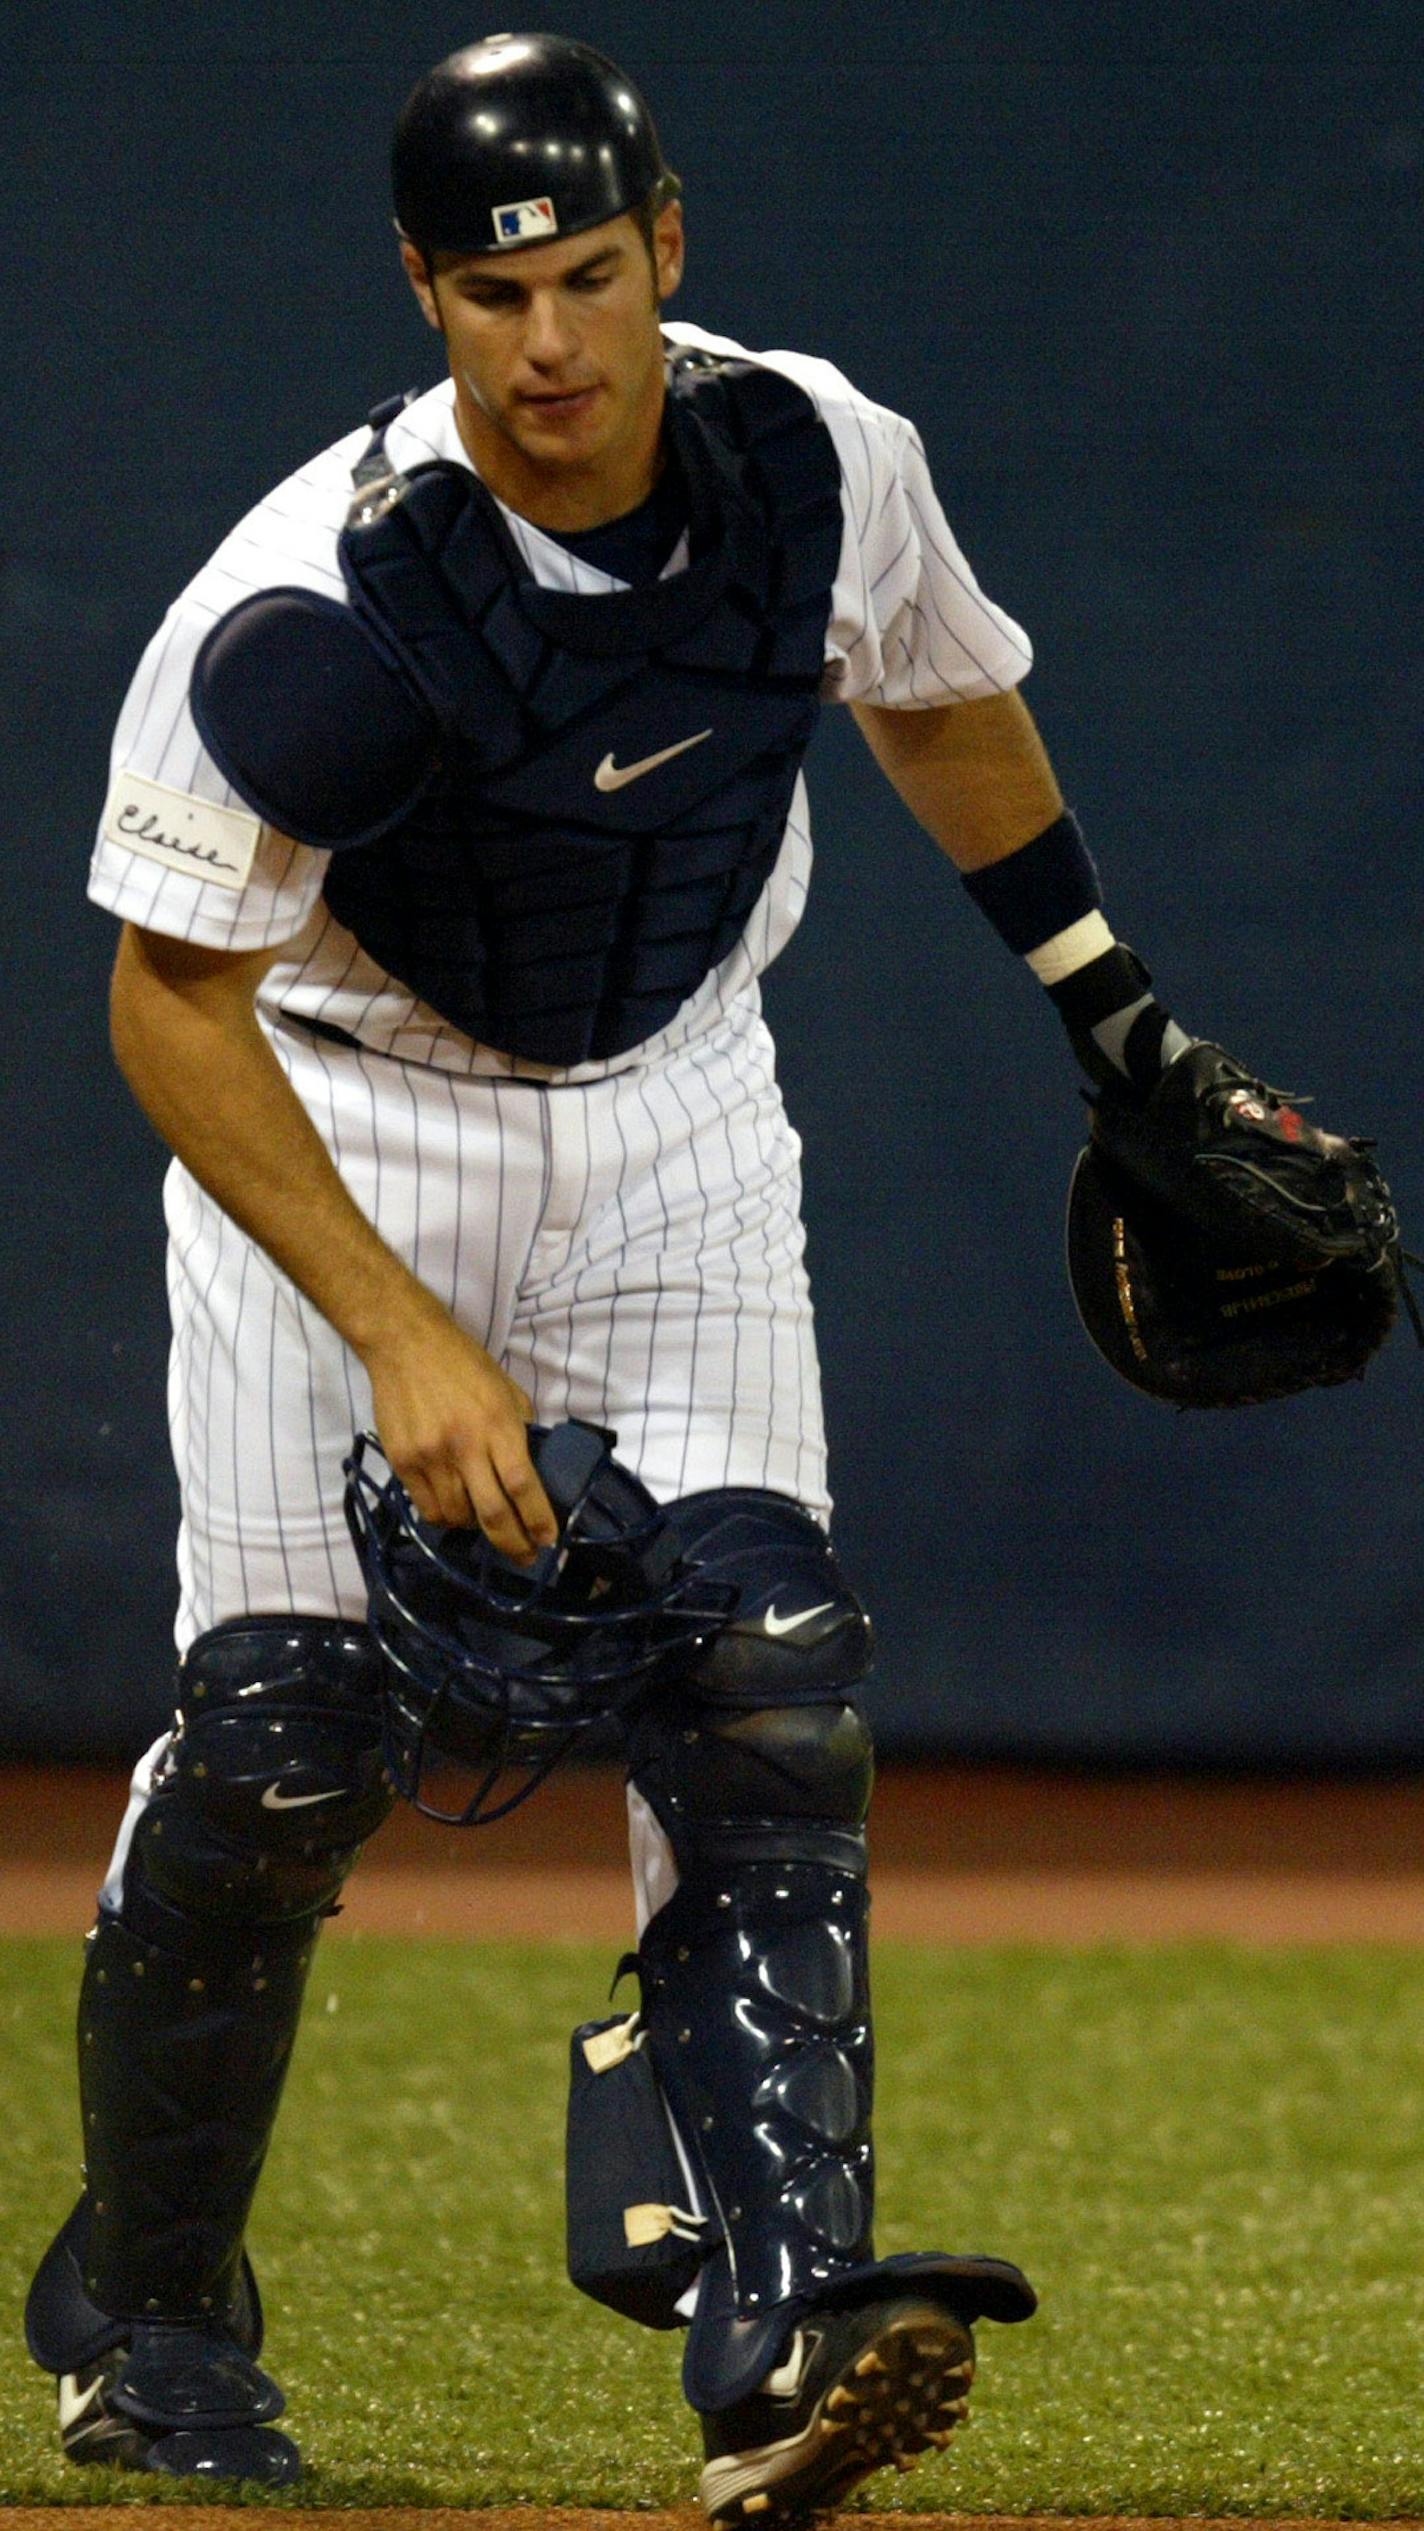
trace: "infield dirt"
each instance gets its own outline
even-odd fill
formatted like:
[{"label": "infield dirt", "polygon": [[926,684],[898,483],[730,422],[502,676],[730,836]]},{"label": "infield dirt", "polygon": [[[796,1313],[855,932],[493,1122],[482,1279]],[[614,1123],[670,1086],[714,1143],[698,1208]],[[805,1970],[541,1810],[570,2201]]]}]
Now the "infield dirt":
[{"label": "infield dirt", "polygon": [[[1424,1944],[1424,1781],[1297,1781],[1074,1777],[997,1769],[887,1767],[880,1777],[870,1831],[876,1931],[883,1936],[953,1943],[1032,1941],[1129,1943],[1191,1938],[1300,1943],[1336,1940]],[[374,1841],[349,1885],[335,1938],[363,1933],[625,1940],[631,1920],[623,1800],[618,1770],[598,1768],[556,1776],[529,1805],[487,1831],[442,1829],[402,1807]],[[18,1767],[0,1773],[0,1931],[61,1932],[86,1928],[126,1797],[123,1777],[101,1770]]]}]

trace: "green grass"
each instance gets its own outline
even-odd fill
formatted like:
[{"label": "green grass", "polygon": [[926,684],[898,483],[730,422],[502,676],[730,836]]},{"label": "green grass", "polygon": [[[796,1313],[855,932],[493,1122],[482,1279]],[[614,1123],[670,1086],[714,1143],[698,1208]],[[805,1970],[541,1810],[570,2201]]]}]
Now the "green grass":
[{"label": "green grass", "polygon": [[[1388,1951],[945,1952],[884,1944],[878,1956],[882,2248],[979,2247],[1021,2260],[1043,2293],[1042,2314],[1024,2329],[983,2328],[974,2424],[911,2478],[872,2481],[873,2502],[922,2510],[1393,2515],[1424,2514],[1424,1958]],[[287,2387],[314,2503],[683,2504],[695,2485],[695,2437],[676,2388],[678,2341],[641,2332],[580,2301],[562,2280],[560,2147],[568,2030],[603,2005],[610,1965],[602,1950],[550,1945],[415,1946],[358,1939],[319,1954],[306,2024],[252,2239],[269,2309],[269,2358]],[[66,2470],[53,2447],[51,2386],[23,2358],[18,2322],[27,2271],[74,2186],[77,2126],[70,2064],[75,1946],[34,1941],[0,1945],[0,2321],[11,2357],[0,2374],[0,2489],[9,2503],[155,2496],[151,2481]]]}]

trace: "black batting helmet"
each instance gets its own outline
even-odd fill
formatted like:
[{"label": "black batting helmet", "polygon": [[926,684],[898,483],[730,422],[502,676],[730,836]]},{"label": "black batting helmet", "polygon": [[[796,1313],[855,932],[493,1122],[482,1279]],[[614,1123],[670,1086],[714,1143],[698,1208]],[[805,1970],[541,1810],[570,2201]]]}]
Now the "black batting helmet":
[{"label": "black batting helmet", "polygon": [[[685,1659],[726,1624],[736,1593],[697,1573],[652,1495],[612,1455],[613,1434],[571,1421],[552,1430],[530,1427],[532,1457],[559,1521],[560,1541],[526,1569],[509,1562],[475,1529],[441,1528],[423,1521],[397,1477],[371,1467],[382,1455],[374,1435],[359,1435],[347,1464],[346,1515],[368,1591],[368,1621],[383,1658],[386,1761],[399,1791],[430,1817],[467,1826],[501,1815],[529,1793],[590,1728],[617,1713],[677,1656]],[[453,1772],[465,1779],[452,1800],[436,1783]]]},{"label": "black batting helmet", "polygon": [[469,255],[506,250],[591,228],[647,202],[656,210],[679,193],[678,181],[666,166],[649,109],[632,81],[610,60],[584,44],[549,33],[503,33],[459,50],[437,65],[414,89],[397,122],[392,161],[396,217],[403,235],[428,254],[439,248]]}]

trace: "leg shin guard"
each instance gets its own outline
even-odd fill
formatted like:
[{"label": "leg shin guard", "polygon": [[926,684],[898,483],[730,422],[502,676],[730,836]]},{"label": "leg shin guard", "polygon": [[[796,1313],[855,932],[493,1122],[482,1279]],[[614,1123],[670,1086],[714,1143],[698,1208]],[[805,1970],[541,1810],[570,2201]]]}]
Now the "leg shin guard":
[{"label": "leg shin guard", "polygon": [[687,2390],[696,2406],[726,2405],[766,2371],[786,2330],[788,2306],[806,2304],[873,2256],[872,2047],[867,1949],[864,1824],[872,1777],[870,1737],[855,1707],[835,1703],[729,1713],[663,1711],[635,1759],[635,1782],[673,1841],[679,1887],[647,1927],[641,1948],[645,2016],[658,2079],[708,2196],[721,2243],[704,2272],[688,2359]]},{"label": "leg shin guard", "polygon": [[639,1953],[648,2039],[661,2090],[698,2178],[713,2244],[702,2268],[682,2376],[688,2400],[705,2415],[742,2414],[809,2315],[902,2297],[926,2298],[967,2328],[978,2316],[1022,2320],[1034,2310],[1033,2290],[1010,2262],[929,2252],[876,2261],[873,2248],[872,2039],[867,1951],[864,1821],[871,1785],[870,1735],[853,1705],[803,1705],[738,1713],[665,1703],[644,1723],[633,1778],[673,1846],[679,1885],[647,1925]]},{"label": "leg shin guard", "polygon": [[80,2001],[79,2055],[86,2166],[85,2196],[40,2266],[26,2319],[37,2361],[61,2373],[130,2338],[132,2324],[183,2321],[220,2328],[255,2353],[261,2314],[242,2250],[244,2229],[281,2095],[315,1937],[365,1839],[387,1814],[392,1797],[382,1769],[377,1659],[363,1629],[314,1620],[254,1619],[218,1628],[194,1645],[181,1670],[178,1729],[128,1848],[118,1906],[105,1909],[90,1942]]}]

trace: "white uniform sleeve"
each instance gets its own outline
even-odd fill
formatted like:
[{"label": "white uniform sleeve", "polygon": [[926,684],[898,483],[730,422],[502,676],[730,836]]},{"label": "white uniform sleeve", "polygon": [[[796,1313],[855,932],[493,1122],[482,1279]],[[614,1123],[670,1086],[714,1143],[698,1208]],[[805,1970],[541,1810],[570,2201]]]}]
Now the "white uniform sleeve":
[{"label": "white uniform sleeve", "polygon": [[907,709],[980,698],[1016,687],[1032,664],[1032,648],[1023,630],[982,591],[944,516],[918,434],[908,422],[877,407],[860,408],[859,399],[844,411],[861,440],[857,464],[846,463],[848,522],[827,640],[833,697]]},{"label": "white uniform sleeve", "polygon": [[[215,621],[257,588],[292,584],[343,597],[335,544],[349,496],[351,464],[366,435],[357,431],[280,486],[242,520],[176,601],[144,653],[119,716],[112,749],[110,789],[90,869],[88,893],[95,902],[135,925],[216,948],[242,953],[287,942],[302,930],[319,896],[329,855],[278,836],[254,817],[224,778],[198,736],[188,703],[196,653]],[[195,836],[207,844],[216,822],[229,875],[224,884],[184,864]],[[140,815],[123,789],[124,776],[136,780]],[[204,818],[204,807],[232,813],[227,820]]]},{"label": "white uniform sleeve", "polygon": [[[147,929],[238,953],[281,944],[301,930],[319,894],[328,855],[279,837],[252,817],[204,748],[189,711],[188,689],[194,657],[215,617],[197,613],[185,598],[176,602],[144,654],[116,725],[111,762],[111,786],[89,872],[88,894],[115,916]],[[175,842],[167,852],[129,848],[112,816],[124,773],[157,786],[174,813],[163,819],[160,831],[179,834],[185,803],[202,802],[239,811],[245,830],[258,829],[242,885],[223,885],[177,865]]]},{"label": "white uniform sleeve", "polygon": [[944,516],[918,433],[908,421],[864,397],[828,362],[778,352],[767,356],[813,394],[838,451],[842,467],[845,532],[827,636],[827,697],[910,709],[984,697],[1016,686],[1032,664],[1032,647],[1020,627],[982,591]]},{"label": "white uniform sleeve", "polygon": [[919,436],[909,422],[861,394],[830,361],[782,349],[749,354],[733,341],[682,322],[664,328],[672,339],[719,354],[754,359],[783,372],[811,396],[834,441],[842,469],[845,528],[827,635],[827,699],[872,702],[892,708],[926,708],[1006,691],[1019,683],[1032,663],[1032,647],[1021,628],[983,593],[943,514]]}]

